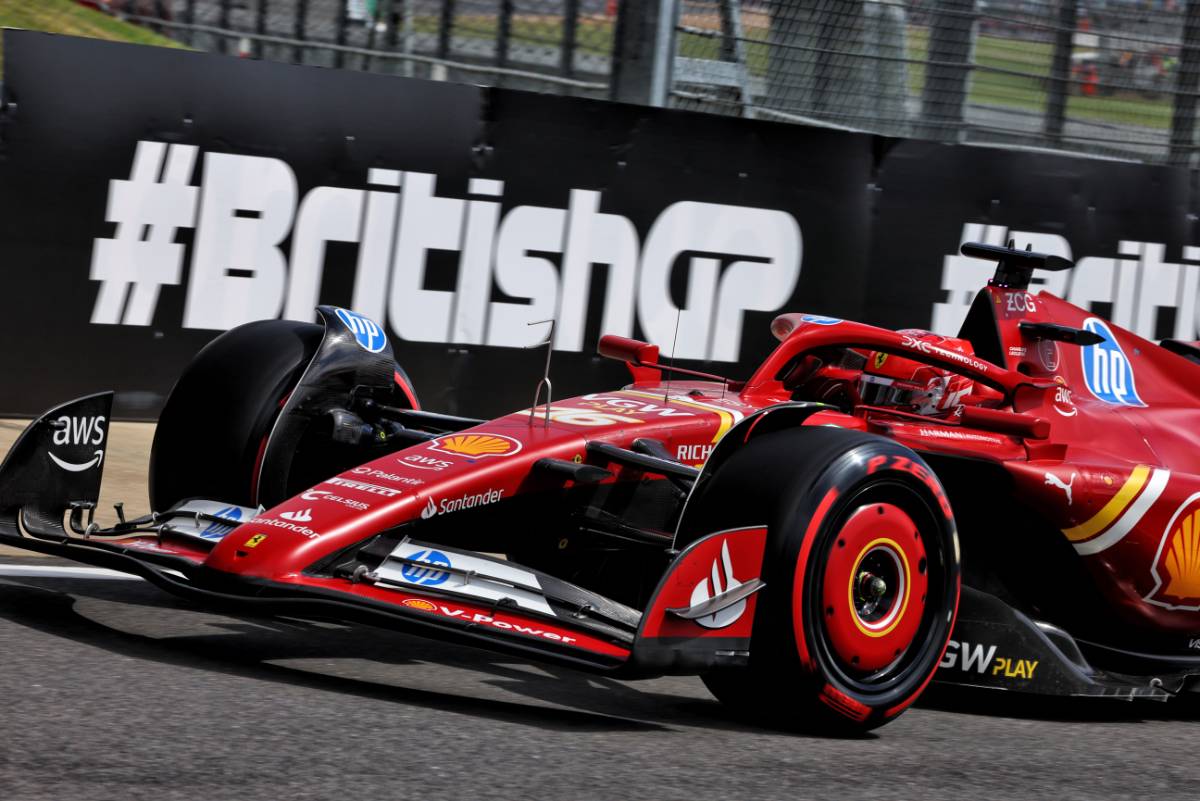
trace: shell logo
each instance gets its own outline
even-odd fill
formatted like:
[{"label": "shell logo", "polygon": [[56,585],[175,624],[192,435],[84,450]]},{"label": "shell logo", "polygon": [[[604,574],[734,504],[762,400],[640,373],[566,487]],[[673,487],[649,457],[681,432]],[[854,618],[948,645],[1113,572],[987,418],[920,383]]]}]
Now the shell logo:
[{"label": "shell logo", "polygon": [[429,446],[430,450],[448,454],[479,458],[487,456],[508,456],[519,452],[523,446],[520,442],[507,436],[491,434],[463,434],[434,439]]},{"label": "shell logo", "polygon": [[423,611],[430,612],[436,611],[436,605],[429,601],[421,599],[409,598],[402,601],[402,605]]},{"label": "shell logo", "polygon": [[1172,534],[1166,556],[1164,566],[1169,578],[1165,592],[1178,598],[1200,598],[1200,509],[1183,519],[1181,524]]},{"label": "shell logo", "polygon": [[1151,570],[1156,582],[1155,588],[1146,598],[1149,602],[1172,609],[1189,610],[1195,611],[1200,610],[1200,492],[1190,497],[1176,512],[1167,527]]}]

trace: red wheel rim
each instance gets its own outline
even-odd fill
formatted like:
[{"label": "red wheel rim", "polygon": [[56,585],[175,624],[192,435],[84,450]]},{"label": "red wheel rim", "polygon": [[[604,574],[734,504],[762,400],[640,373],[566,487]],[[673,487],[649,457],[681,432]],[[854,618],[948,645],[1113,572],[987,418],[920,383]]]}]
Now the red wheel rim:
[{"label": "red wheel rim", "polygon": [[926,545],[918,527],[903,509],[891,503],[875,503],[860,507],[847,519],[830,544],[821,588],[823,622],[832,652],[849,673],[868,674],[882,670],[901,658],[919,632],[927,600],[928,576]]}]

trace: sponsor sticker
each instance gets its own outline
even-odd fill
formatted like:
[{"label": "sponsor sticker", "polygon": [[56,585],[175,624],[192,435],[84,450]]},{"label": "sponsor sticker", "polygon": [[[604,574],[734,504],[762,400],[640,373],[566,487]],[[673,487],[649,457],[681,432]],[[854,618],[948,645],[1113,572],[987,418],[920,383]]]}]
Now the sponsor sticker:
[{"label": "sponsor sticker", "polygon": [[818,315],[801,315],[801,321],[805,323],[827,326],[831,326],[839,324],[843,322],[842,318],[837,318]]},{"label": "sponsor sticker", "polygon": [[440,592],[471,596],[491,602],[519,607],[551,616],[556,615],[546,600],[537,575],[506,562],[437,546],[410,541],[400,543],[375,571],[376,580],[384,584],[424,587],[437,587]]},{"label": "sponsor sticker", "polygon": [[689,444],[677,446],[676,457],[679,461],[687,463],[699,463],[707,460],[716,446],[712,444]]},{"label": "sponsor sticker", "polygon": [[569,644],[577,642],[576,638],[546,628],[518,623],[512,620],[487,615],[444,604],[434,604],[423,599],[406,598],[400,602],[406,606],[450,618],[520,634]]},{"label": "sponsor sticker", "polygon": [[369,504],[359,501],[341,496],[331,492],[322,490],[309,490],[300,495],[300,499],[311,501],[324,501],[339,504],[360,511],[364,511],[370,508]]},{"label": "sponsor sticker", "polygon": [[1146,407],[1138,393],[1133,367],[1111,329],[1104,321],[1093,317],[1084,321],[1083,329],[1102,337],[1104,341],[1097,344],[1080,347],[1083,373],[1087,390],[1097,399],[1110,404],[1135,407]]},{"label": "sponsor sticker", "polygon": [[234,506],[229,506],[214,512],[213,516],[230,522],[228,524],[210,521],[206,527],[199,532],[199,536],[204,539],[219,540],[233,530],[240,522],[242,514],[241,509]]},{"label": "sponsor sticker", "polygon": [[1002,444],[1006,441],[1000,437],[956,430],[951,428],[929,428],[923,427],[916,430],[919,435],[927,438],[971,442],[976,442],[990,444]]},{"label": "sponsor sticker", "polygon": [[372,353],[380,353],[387,344],[387,339],[381,327],[369,318],[365,316],[343,308],[338,308],[334,310],[337,316],[354,335],[359,345],[365,350]]},{"label": "sponsor sticker", "polygon": [[89,454],[91,458],[81,462],[65,459],[55,454],[52,450],[47,452],[48,458],[60,468],[69,472],[82,472],[100,465],[104,456],[104,449],[97,447],[104,443],[106,433],[105,416],[74,417],[63,415],[50,422],[53,430],[51,441],[54,446],[74,448],[83,447],[92,447],[96,448]]},{"label": "sponsor sticker", "polygon": [[244,543],[243,547],[252,549],[256,547],[268,538],[268,534],[254,534]]},{"label": "sponsor sticker", "polygon": [[451,499],[443,499],[437,502],[432,497],[428,499],[427,504],[421,514],[422,519],[428,519],[439,515],[491,504],[500,500],[504,494],[503,490],[490,489],[480,493],[470,493]]},{"label": "sponsor sticker", "polygon": [[304,509],[296,511],[287,511],[281,512],[279,516],[284,519],[294,522],[310,522],[312,519],[311,509]]},{"label": "sponsor sticker", "polygon": [[1062,376],[1054,376],[1054,382],[1056,385],[1052,406],[1057,413],[1065,417],[1071,417],[1076,415],[1078,410],[1073,402],[1072,392]]},{"label": "sponsor sticker", "polygon": [[[549,417],[554,422],[570,425],[588,427],[593,427],[623,424],[631,425],[644,422],[643,418],[620,414],[608,411],[566,407],[552,407],[549,412]],[[515,413],[521,415],[529,415],[529,410]],[[540,416],[545,414],[544,408],[536,413]]]},{"label": "sponsor sticker", "polygon": [[[360,466],[353,469],[349,472],[369,478],[379,479],[395,483],[405,484],[411,486],[421,486],[424,482],[419,479],[399,475],[367,466]],[[449,462],[443,463],[449,467]]]},{"label": "sponsor sticker", "polygon": [[[691,417],[695,416],[694,412],[671,405],[664,404],[661,398],[651,401],[621,393],[609,395],[598,393],[592,393],[581,397],[581,405],[611,411],[615,410],[624,414],[643,415],[654,417]],[[671,398],[677,405],[679,399]]]},{"label": "sponsor sticker", "polygon": [[[690,605],[694,607],[724,593],[730,592],[743,584],[734,576],[727,538],[722,543],[720,558],[713,561],[710,577],[705,577],[694,587],[690,599]],[[731,605],[717,611],[713,614],[697,618],[692,621],[705,628],[712,629],[726,628],[739,620],[747,608],[747,599],[742,599]]]},{"label": "sponsor sticker", "polygon": [[406,582],[422,586],[437,586],[443,584],[449,579],[451,574],[447,571],[438,569],[451,567],[452,563],[445,553],[432,549],[418,551],[405,558],[422,564],[405,563],[401,568],[401,576]]},{"label": "sponsor sticker", "polygon": [[1056,487],[1064,492],[1069,506],[1073,505],[1073,484],[1078,476],[1077,472],[1072,472],[1069,480],[1065,482],[1054,473],[1046,472],[1044,475],[1044,482],[1046,485]]},{"label": "sponsor sticker", "polygon": [[936,346],[931,343],[908,334],[901,334],[901,345],[927,355],[935,356],[944,360],[964,365],[980,372],[986,372],[988,368],[987,363],[961,353]]},{"label": "sponsor sticker", "polygon": [[399,458],[398,463],[403,467],[439,472],[452,466],[453,462],[428,456],[423,454],[408,454]]},{"label": "sponsor sticker", "polygon": [[1036,302],[1033,295],[1024,291],[1012,291],[1004,294],[1004,315],[1006,319],[1019,316],[1023,316],[1027,313],[1031,313],[1036,312]]},{"label": "sponsor sticker", "polygon": [[1200,492],[1191,496],[1177,509],[1164,530],[1151,570],[1156,586],[1146,597],[1147,602],[1173,610],[1200,611]]},{"label": "sponsor sticker", "polygon": [[519,441],[504,435],[485,433],[472,433],[448,436],[435,439],[430,442],[429,450],[457,456],[466,456],[472,458],[481,458],[490,456],[505,457],[518,453],[523,447]]},{"label": "sponsor sticker", "polygon": [[274,518],[258,516],[252,519],[249,523],[253,524],[278,528],[290,531],[312,540],[318,539],[321,535],[317,532],[300,524],[284,520],[279,520]]},{"label": "sponsor sticker", "polygon": [[339,477],[333,477],[326,480],[323,484],[358,490],[358,491],[383,497],[395,497],[400,495],[403,491],[395,488],[385,487],[365,482]]},{"label": "sponsor sticker", "polygon": [[1008,679],[1033,679],[1040,660],[1035,660],[1001,655],[997,655],[998,646],[952,640],[948,644],[939,668],[944,669],[956,669],[964,673],[981,675],[988,674]]}]

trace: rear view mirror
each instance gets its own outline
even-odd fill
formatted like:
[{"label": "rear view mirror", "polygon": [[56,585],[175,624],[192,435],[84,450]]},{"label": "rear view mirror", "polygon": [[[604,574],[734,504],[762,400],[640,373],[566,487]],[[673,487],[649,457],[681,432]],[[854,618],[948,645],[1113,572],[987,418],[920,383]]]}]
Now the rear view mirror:
[{"label": "rear view mirror", "polygon": [[657,365],[659,350],[658,346],[629,338],[615,335],[605,335],[600,338],[597,349],[599,354],[603,357],[626,362],[635,365]]}]

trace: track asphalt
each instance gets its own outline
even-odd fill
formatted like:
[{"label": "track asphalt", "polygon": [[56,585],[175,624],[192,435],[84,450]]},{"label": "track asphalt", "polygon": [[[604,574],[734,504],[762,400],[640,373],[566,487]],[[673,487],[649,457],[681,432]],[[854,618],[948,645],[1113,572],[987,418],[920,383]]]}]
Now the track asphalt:
[{"label": "track asphalt", "polygon": [[4,558],[0,564],[0,796],[8,801],[43,799],[417,799],[548,799],[561,800],[872,799],[1195,799],[1200,775],[1200,708],[1115,702],[1062,706],[988,695],[936,696],[876,733],[857,739],[826,738],[760,728],[741,722],[711,699],[699,680],[688,676],[625,683],[383,631],[295,621],[236,618],[195,610],[142,582],[74,573],[59,559]]}]

